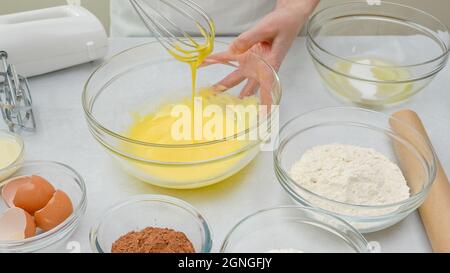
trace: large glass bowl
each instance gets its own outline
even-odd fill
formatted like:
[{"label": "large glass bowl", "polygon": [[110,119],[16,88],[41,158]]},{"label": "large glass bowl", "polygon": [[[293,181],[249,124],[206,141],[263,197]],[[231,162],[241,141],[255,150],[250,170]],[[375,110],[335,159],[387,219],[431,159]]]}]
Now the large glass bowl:
[{"label": "large glass bowl", "polygon": [[[136,112],[145,114],[156,110],[162,103],[178,101],[191,95],[191,72],[187,64],[176,60],[157,42],[151,42],[126,50],[107,61],[92,74],[85,86],[82,99],[84,109],[89,128],[93,136],[118,163],[128,173],[146,182],[163,187],[183,189],[206,186],[220,181],[236,173],[249,163],[259,152],[263,138],[253,139],[247,137],[263,126],[270,131],[271,120],[277,108],[271,106],[268,116],[266,112],[256,125],[227,138],[193,144],[168,145],[159,143],[152,143],[129,138],[124,132],[129,128]],[[266,94],[265,101],[278,106],[281,96],[281,89],[277,75],[273,68],[255,53],[238,56],[233,60],[209,65],[199,68],[197,78],[197,87],[212,86],[237,69],[244,78],[251,79],[263,86],[256,91],[257,96]],[[234,87],[228,86],[227,93],[237,97],[246,84],[245,80]],[[238,137],[243,137],[248,140],[242,145],[227,145]],[[216,42],[215,52],[227,51],[227,44]],[[169,157],[174,154],[179,155],[175,160]],[[140,150],[139,154],[132,153],[131,150]],[[164,158],[154,157],[155,154],[164,156]],[[212,156],[210,151],[215,151]]]},{"label": "large glass bowl", "polygon": [[[276,175],[280,183],[293,200],[303,205],[319,208],[335,215],[347,221],[363,233],[372,232],[386,228],[402,220],[422,204],[428,193],[436,175],[436,156],[432,145],[425,139],[410,125],[385,114],[369,110],[349,107],[335,107],[316,110],[297,116],[284,125],[281,129],[274,153],[274,166]],[[396,203],[380,205],[363,205],[341,202],[327,198],[302,186],[292,178],[291,169],[295,162],[299,160],[306,151],[318,145],[337,144],[335,143],[371,148],[379,152],[398,165],[403,173],[410,190],[410,198]],[[398,151],[402,151],[401,155],[408,158],[410,165],[403,166],[415,166],[414,173],[403,168],[397,153]]]},{"label": "large glass bowl", "polygon": [[365,1],[340,4],[327,8],[320,11],[312,17],[308,25],[307,34],[307,48],[320,75],[329,90],[340,97],[359,105],[370,107],[379,107],[400,102],[414,95],[428,85],[438,72],[444,68],[448,59],[450,40],[448,28],[436,18],[420,10],[407,6],[381,1],[379,5],[370,5]]},{"label": "large glass bowl", "polygon": [[368,243],[360,233],[345,221],[316,209],[293,206],[287,206],[283,207],[276,207],[262,210],[248,216],[235,225],[226,237],[221,248],[221,252],[228,252],[237,253],[248,252],[252,253],[279,252],[332,253],[355,252],[360,253],[369,252]]}]

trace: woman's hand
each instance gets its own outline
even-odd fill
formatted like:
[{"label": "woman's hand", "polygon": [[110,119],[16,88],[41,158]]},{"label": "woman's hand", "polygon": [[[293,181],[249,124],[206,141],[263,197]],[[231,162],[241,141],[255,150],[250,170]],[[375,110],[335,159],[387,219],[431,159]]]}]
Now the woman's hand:
[{"label": "woman's hand", "polygon": [[[253,52],[262,57],[276,70],[278,71],[294,40],[320,0],[278,0],[276,7],[272,12],[267,15],[254,27],[238,36],[231,44],[228,51],[212,55],[206,59],[204,65],[232,60],[234,56],[245,54],[249,52]],[[218,90],[224,91],[244,81],[246,77],[240,73],[238,69],[213,86]],[[259,85],[254,79],[248,79],[247,83],[241,92],[241,96],[247,96],[255,93]]]},{"label": "woman's hand", "polygon": [[255,46],[263,46],[266,60],[277,70],[279,69],[283,60],[297,35],[318,3],[318,0],[278,0],[276,7],[272,12],[267,15],[255,26],[249,30],[243,33],[235,39],[229,48],[230,53],[235,54],[242,54],[250,50]]}]

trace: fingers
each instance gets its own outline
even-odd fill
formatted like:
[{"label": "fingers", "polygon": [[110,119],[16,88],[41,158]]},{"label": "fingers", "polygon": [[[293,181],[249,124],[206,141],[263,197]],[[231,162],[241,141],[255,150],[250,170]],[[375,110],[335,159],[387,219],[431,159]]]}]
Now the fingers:
[{"label": "fingers", "polygon": [[225,52],[220,52],[213,54],[212,54],[207,57],[207,59],[213,59],[211,60],[221,61],[223,62],[232,60],[234,56],[233,54],[227,51],[223,51]]},{"label": "fingers", "polygon": [[227,51],[228,52],[221,52],[213,54],[207,57],[202,63],[199,67],[205,67],[214,64],[223,63],[228,64],[230,61],[235,59],[234,55]]},{"label": "fingers", "polygon": [[223,79],[217,83],[212,86],[215,91],[219,91],[221,92],[229,89],[239,84],[247,78],[242,74],[240,70],[235,70]]},{"label": "fingers", "polygon": [[[268,82],[261,82],[262,84],[260,90],[260,101],[261,105],[263,105],[267,107],[267,111],[270,112],[273,101],[272,94],[271,96],[271,91],[272,85],[270,81],[266,81]],[[254,79],[248,79],[247,83],[242,90],[238,98],[242,98],[256,94],[260,85],[258,81]]]},{"label": "fingers", "polygon": [[267,106],[267,111],[270,112],[273,101],[270,89],[264,86],[261,86],[260,93],[261,106],[262,105]]},{"label": "fingers", "polygon": [[248,79],[247,83],[246,84],[240,93],[239,98],[243,98],[245,97],[254,95],[256,93],[259,86],[258,82],[256,80],[252,79]]},{"label": "fingers", "polygon": [[272,74],[272,73],[267,70],[265,70],[259,75],[261,80],[260,83],[260,91],[259,89],[260,101],[261,105],[267,106],[267,109],[270,113],[273,102],[272,92],[274,87],[274,80],[275,80]]}]

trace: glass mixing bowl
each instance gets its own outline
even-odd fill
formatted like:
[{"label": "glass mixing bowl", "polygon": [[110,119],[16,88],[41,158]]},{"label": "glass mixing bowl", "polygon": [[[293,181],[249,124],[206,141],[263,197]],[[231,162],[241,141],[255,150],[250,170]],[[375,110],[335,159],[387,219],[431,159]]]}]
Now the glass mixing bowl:
[{"label": "glass mixing bowl", "polygon": [[231,231],[227,235],[221,248],[221,252],[229,252],[236,253],[249,252],[253,253],[276,252],[296,252],[315,253],[324,252],[329,253],[356,252],[360,253],[369,252],[368,244],[364,237],[355,229],[350,225],[344,221],[336,217],[312,208],[308,208],[293,206],[285,206],[265,209],[248,216],[235,225]]},{"label": "glass mixing bowl", "polygon": [[[184,144],[170,144],[152,143],[127,137],[126,131],[130,126],[136,113],[145,115],[154,111],[165,102],[172,102],[191,96],[191,72],[189,66],[172,58],[158,42],[151,42],[126,50],[107,61],[94,72],[88,80],[83,91],[82,101],[89,129],[94,137],[117,162],[130,174],[146,182],[163,187],[183,189],[206,186],[220,181],[236,173],[249,163],[258,154],[263,138],[253,139],[249,137],[262,128],[269,132],[277,107],[271,107],[271,111],[261,114],[257,124],[230,137],[200,143]],[[199,68],[197,78],[197,87],[208,87],[218,82],[237,69],[242,77],[257,82],[261,87],[256,90],[256,95],[265,98],[265,105],[278,105],[281,97],[281,89],[279,79],[274,69],[255,53],[238,56],[230,61],[216,63]],[[235,86],[228,86],[227,93],[237,97],[246,84],[245,80]],[[228,44],[216,42],[215,52],[225,51]],[[239,137],[247,139],[237,145],[227,145]]]},{"label": "glass mixing bowl", "polygon": [[[70,198],[73,205],[73,213],[63,222],[54,228],[46,232],[41,233],[33,237],[18,241],[0,241],[0,252],[8,253],[53,252],[69,252],[67,241],[79,225],[81,220],[85,213],[87,205],[86,187],[83,178],[73,169],[65,164],[49,161],[27,161],[10,167],[12,175],[10,178],[22,176],[38,175],[43,177],[49,181],[55,188],[63,190]],[[5,202],[0,202],[0,212],[8,208]]]},{"label": "glass mixing bowl", "polygon": [[[435,178],[436,172],[436,156],[433,148],[430,143],[419,134],[414,128],[403,122],[387,115],[374,111],[349,107],[336,107],[312,111],[294,118],[284,125],[281,129],[274,153],[274,167],[277,178],[283,187],[293,200],[303,205],[315,207],[329,212],[347,221],[363,233],[372,232],[386,228],[400,221],[411,213],[422,204]],[[300,159],[304,152],[318,145],[336,144],[334,143],[353,145],[374,149],[384,155],[399,166],[403,173],[410,189],[410,198],[393,204],[377,205],[362,205],[340,202],[328,198],[301,186],[293,179],[290,173],[292,165]],[[402,151],[404,156],[409,159],[410,166],[415,166],[415,173],[406,172],[397,156],[395,151]],[[404,136],[408,135],[408,141]]]},{"label": "glass mixing bowl", "polygon": [[98,222],[93,226],[90,232],[90,241],[93,252],[98,253],[110,253],[113,243],[122,236],[132,231],[141,230],[148,227],[153,227],[168,228],[183,232],[192,243],[197,253],[206,253],[210,252],[212,245],[212,238],[208,223],[200,213],[193,207],[189,204],[179,199],[167,196],[159,195],[139,195],[133,197],[110,208],[100,217]]},{"label": "glass mixing bowl", "polygon": [[444,68],[448,59],[450,40],[448,28],[436,18],[420,10],[406,6],[382,1],[380,5],[370,5],[366,1],[340,4],[321,10],[311,18],[307,30],[307,48],[320,75],[329,90],[340,97],[361,106],[378,107],[400,102],[414,95],[428,85],[438,72]]}]

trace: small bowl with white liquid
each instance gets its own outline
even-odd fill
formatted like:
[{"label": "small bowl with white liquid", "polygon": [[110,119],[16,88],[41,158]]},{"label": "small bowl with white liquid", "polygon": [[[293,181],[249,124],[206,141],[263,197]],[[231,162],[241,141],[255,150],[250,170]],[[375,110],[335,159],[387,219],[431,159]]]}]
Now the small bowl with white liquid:
[{"label": "small bowl with white liquid", "polygon": [[380,107],[401,102],[411,97],[426,87],[445,66],[448,60],[450,40],[448,28],[435,17],[415,8],[383,1],[380,5],[370,5],[364,1],[340,4],[321,10],[310,19],[307,32],[307,48],[318,71],[328,90],[342,98],[358,105],[369,107]]},{"label": "small bowl with white liquid", "polygon": [[16,170],[9,168],[12,166],[21,163],[23,159],[24,149],[24,143],[22,139],[19,135],[4,130],[0,130],[0,181],[1,181],[9,177]]}]

